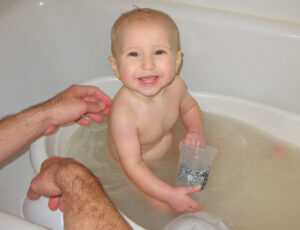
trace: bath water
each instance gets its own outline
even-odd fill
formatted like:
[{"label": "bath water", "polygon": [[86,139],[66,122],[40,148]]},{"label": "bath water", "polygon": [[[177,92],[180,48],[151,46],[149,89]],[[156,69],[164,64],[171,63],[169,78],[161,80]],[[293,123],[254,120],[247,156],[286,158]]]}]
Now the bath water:
[{"label": "bath water", "polygon": [[[192,194],[193,198],[203,205],[204,210],[222,219],[225,224],[232,230],[267,230],[300,229],[300,149],[270,136],[259,129],[226,117],[210,113],[204,113],[205,136],[207,144],[218,148],[218,153],[211,167],[205,190]],[[73,157],[87,166],[98,176],[103,180],[103,187],[113,202],[124,214],[137,223],[147,229],[160,230],[175,216],[156,209],[145,200],[142,193],[129,181],[118,164],[112,160],[107,151],[107,122],[97,124],[93,123],[90,127],[80,127],[69,140],[66,149],[65,156]],[[152,169],[155,174],[170,184],[174,185],[179,155],[178,150],[178,144],[184,133],[184,127],[179,121],[174,130],[176,135],[175,143],[164,160]]]}]

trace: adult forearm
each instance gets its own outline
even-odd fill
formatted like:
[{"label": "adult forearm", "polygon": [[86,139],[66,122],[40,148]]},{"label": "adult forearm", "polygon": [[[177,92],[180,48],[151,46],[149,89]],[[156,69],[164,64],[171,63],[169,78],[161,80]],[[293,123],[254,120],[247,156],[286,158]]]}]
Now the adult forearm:
[{"label": "adult forearm", "polygon": [[16,115],[10,117],[0,122],[0,162],[12,155],[29,143],[42,135],[46,135],[55,131],[57,127],[68,122],[75,121],[82,125],[89,125],[90,121],[81,115],[85,115],[90,119],[99,122],[103,119],[99,113],[100,112],[107,115],[111,101],[109,97],[96,87],[90,86],[73,85],[55,96],[51,99],[39,105],[35,106]]},{"label": "adult forearm", "polygon": [[22,112],[7,118],[7,119],[0,121],[0,162],[5,160],[31,142],[41,136],[46,129],[49,124],[50,120],[50,115],[48,111],[43,107],[39,106],[35,106]]},{"label": "adult forearm", "polygon": [[76,163],[72,164],[65,164],[61,165],[56,176],[55,180],[58,186],[61,188],[64,201],[64,211],[65,229],[101,229],[105,230],[112,229],[131,229],[127,223],[113,205],[104,192],[97,179],[89,170],[79,164]]}]

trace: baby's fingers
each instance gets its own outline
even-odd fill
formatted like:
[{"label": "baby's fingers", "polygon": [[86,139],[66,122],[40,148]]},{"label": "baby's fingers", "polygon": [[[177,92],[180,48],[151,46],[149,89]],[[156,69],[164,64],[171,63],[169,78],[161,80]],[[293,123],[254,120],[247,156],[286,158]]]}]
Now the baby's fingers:
[{"label": "baby's fingers", "polygon": [[199,138],[198,134],[196,133],[189,133],[185,135],[183,139],[183,143],[185,143],[185,144],[194,146],[199,147],[203,147],[205,144],[204,138]]},{"label": "baby's fingers", "polygon": [[189,203],[189,212],[196,212],[202,209],[202,206],[192,199],[190,197],[189,200],[190,198]]},{"label": "baby's fingers", "polygon": [[195,202],[197,204],[193,204],[190,208],[190,211],[188,212],[197,212],[201,210],[202,208],[202,206]]},{"label": "baby's fingers", "polygon": [[186,187],[186,194],[188,194],[199,191],[200,190],[202,186],[199,184],[197,185],[195,185]]},{"label": "baby's fingers", "polygon": [[200,147],[205,147],[206,143],[204,137],[200,140]]},{"label": "baby's fingers", "polygon": [[[200,205],[195,201],[189,197],[188,196],[188,201],[189,205],[188,212],[196,212],[202,209],[202,206]],[[185,187],[185,193],[188,194],[199,191],[201,189],[201,185],[195,185],[191,186]]]}]

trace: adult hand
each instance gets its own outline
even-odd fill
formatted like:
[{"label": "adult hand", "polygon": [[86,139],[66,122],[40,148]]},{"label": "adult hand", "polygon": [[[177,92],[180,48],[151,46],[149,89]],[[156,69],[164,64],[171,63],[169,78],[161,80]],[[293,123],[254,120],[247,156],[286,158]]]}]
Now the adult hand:
[{"label": "adult hand", "polygon": [[80,164],[71,158],[64,158],[56,156],[55,156],[46,160],[42,163],[40,173],[36,176],[35,176],[31,182],[30,188],[29,189],[27,193],[27,198],[32,200],[36,200],[40,198],[40,196],[53,197],[58,197],[62,195],[62,193],[61,188],[57,185],[56,180],[56,175],[59,171],[60,165],[64,164],[65,165],[69,163],[74,164]]},{"label": "adult hand", "polygon": [[98,113],[108,114],[111,103],[112,103],[110,98],[99,89],[97,87],[91,86],[73,85],[46,102],[40,104],[32,107],[17,114],[8,117],[0,122],[0,162],[5,160],[17,152],[29,143],[35,140],[41,136],[49,134],[55,131],[59,126],[72,121],[75,121],[82,125],[89,125],[89,118],[97,122],[101,122],[102,116]]},{"label": "adult hand", "polygon": [[44,103],[37,106],[41,106],[48,111],[51,120],[43,134],[44,135],[50,134],[56,130],[58,126],[65,124],[69,122],[74,121],[82,125],[89,125],[89,121],[86,117],[87,117],[94,121],[98,122],[102,122],[102,116],[98,113],[100,112],[106,115],[108,114],[110,106],[112,102],[110,98],[106,94],[96,87],[92,86],[72,85],[67,89],[63,91],[51,99]]},{"label": "adult hand", "polygon": [[[60,196],[49,197],[48,207],[52,210],[54,211],[58,209],[59,208],[63,213],[64,209],[64,201],[62,197],[62,195],[58,195]],[[99,177],[98,179],[99,183],[101,183],[101,179]]]},{"label": "adult hand", "polygon": [[30,199],[38,199],[41,195],[50,197],[63,195],[64,201],[64,225],[65,229],[99,229],[103,230],[120,229],[131,229],[127,222],[123,219],[121,215],[111,202],[104,192],[96,177],[85,166],[70,158],[63,158],[55,156],[57,157],[52,157],[43,162],[40,173],[32,180],[27,196]]},{"label": "adult hand", "polygon": [[[27,198],[31,200],[37,200],[41,196],[50,197],[48,205],[51,210],[55,210],[59,207],[62,212],[63,210],[63,205],[62,192],[61,188],[57,185],[56,180],[56,175],[60,169],[60,165],[76,164],[80,167],[85,167],[79,163],[71,158],[64,158],[56,156],[53,156],[42,163],[40,172],[32,181],[29,189],[27,194]],[[100,182],[100,179],[97,180]]]}]

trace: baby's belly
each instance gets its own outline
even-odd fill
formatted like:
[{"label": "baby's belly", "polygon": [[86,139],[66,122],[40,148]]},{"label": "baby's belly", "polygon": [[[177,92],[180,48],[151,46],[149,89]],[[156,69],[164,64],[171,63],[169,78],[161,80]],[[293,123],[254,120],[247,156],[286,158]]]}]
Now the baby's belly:
[{"label": "baby's belly", "polygon": [[170,148],[171,148],[173,141],[173,134],[171,133],[164,136],[159,141],[152,145],[141,145],[142,152],[142,156],[144,161],[148,166],[152,166],[156,164],[158,162],[162,160],[167,153]]},{"label": "baby's belly", "polygon": [[[168,152],[171,147],[173,143],[173,135],[171,132],[170,134],[164,135],[159,141],[154,144],[150,144],[146,145],[141,144],[142,154],[143,159],[147,166],[151,167],[156,165],[156,163],[160,162]],[[111,144],[114,142],[110,141],[109,140],[108,148],[109,152],[113,158],[117,161],[120,161],[119,156],[115,147],[115,145]]]}]

